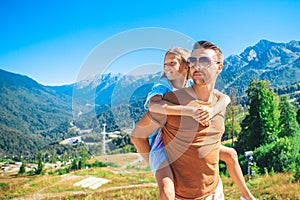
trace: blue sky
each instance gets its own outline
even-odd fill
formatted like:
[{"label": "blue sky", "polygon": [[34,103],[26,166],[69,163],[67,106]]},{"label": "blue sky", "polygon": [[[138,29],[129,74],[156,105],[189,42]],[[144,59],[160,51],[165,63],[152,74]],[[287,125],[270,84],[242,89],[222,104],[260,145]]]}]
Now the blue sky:
[{"label": "blue sky", "polygon": [[[196,40],[209,40],[220,46],[226,58],[232,54],[240,54],[246,47],[255,45],[261,38],[277,42],[288,42],[292,40],[300,40],[300,30],[299,26],[300,16],[300,1],[294,0],[261,0],[245,1],[229,0],[225,1],[217,0],[173,1],[166,0],[140,1],[78,1],[70,0],[60,1],[54,0],[34,1],[0,0],[0,22],[1,26],[0,37],[0,68],[12,72],[26,75],[45,85],[58,85],[74,83],[77,79],[83,64],[96,47],[118,34],[134,29],[146,27],[155,27],[173,30]],[[111,71],[126,73],[133,66],[141,65],[149,63],[163,63],[163,51],[148,51],[125,55],[113,62]]]}]

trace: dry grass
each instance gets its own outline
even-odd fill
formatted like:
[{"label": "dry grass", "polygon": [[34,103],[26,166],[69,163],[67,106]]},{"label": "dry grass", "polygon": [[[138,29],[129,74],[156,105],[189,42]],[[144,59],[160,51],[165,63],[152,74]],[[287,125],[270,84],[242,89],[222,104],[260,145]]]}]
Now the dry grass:
[{"label": "dry grass", "polygon": [[[284,174],[267,175],[255,177],[247,182],[247,186],[257,199],[268,200],[300,200],[300,183],[292,183],[293,175],[289,173],[282,173]],[[231,200],[238,199],[240,195],[236,185],[235,185],[230,177],[222,177],[224,188],[224,192],[226,199]]]},{"label": "dry grass", "polygon": [[156,187],[135,187],[137,188],[125,189],[120,189],[112,191],[107,191],[86,195],[78,195],[71,197],[67,197],[70,199],[74,198],[75,199],[94,200],[134,200],[132,199],[139,200],[155,200],[159,199],[158,195],[158,191]]},{"label": "dry grass", "polygon": [[[254,178],[246,183],[251,191],[258,200],[300,200],[300,183],[291,183],[292,175],[286,173],[284,174],[278,174],[271,176],[263,176]],[[158,199],[158,191],[157,187],[150,187],[146,188],[132,188],[120,190],[116,190],[96,193],[94,194],[73,196],[72,198],[77,199],[100,199],[98,200],[107,199],[114,199],[118,200],[129,199],[142,199],[153,200]],[[223,181],[225,198],[227,200],[236,200],[240,198],[240,193],[230,177],[223,177],[222,180]]]},{"label": "dry grass", "polygon": [[[64,176],[55,175],[33,176],[8,176],[0,177],[0,199],[10,199],[18,197],[22,199],[82,199],[87,200],[91,199],[95,200],[114,199],[144,199],[151,200],[158,199],[158,190],[155,184],[155,180],[151,172],[146,170],[138,170],[134,167],[129,167],[122,169],[109,167],[107,168],[94,168],[76,171]],[[289,173],[284,174],[268,175],[256,177],[247,182],[248,186],[253,194],[259,199],[268,200],[300,200],[300,183],[292,183],[293,175]],[[75,183],[90,176],[100,177],[108,179],[111,181],[95,190],[74,186]],[[225,200],[234,200],[239,199],[240,193],[230,177],[222,177],[224,188]],[[118,166],[123,166],[139,158],[134,154],[122,155],[115,155],[111,157],[109,162],[116,161]]]},{"label": "dry grass", "polygon": [[20,176],[22,177],[16,176],[8,176],[10,177],[0,178],[0,183],[5,183],[6,186],[0,187],[0,199],[9,199],[13,197],[17,197],[26,194],[38,193],[40,189],[48,186],[51,185],[57,181],[58,177],[50,176]]},{"label": "dry grass", "polygon": [[98,156],[94,158],[104,163],[106,162],[110,162],[115,164],[120,167],[126,166],[130,165],[130,163],[138,159],[141,159],[141,162],[138,162],[134,165],[137,166],[138,166],[142,168],[146,168],[147,167],[147,163],[143,160],[140,157],[138,153],[130,153],[126,154],[121,154],[105,156]]}]

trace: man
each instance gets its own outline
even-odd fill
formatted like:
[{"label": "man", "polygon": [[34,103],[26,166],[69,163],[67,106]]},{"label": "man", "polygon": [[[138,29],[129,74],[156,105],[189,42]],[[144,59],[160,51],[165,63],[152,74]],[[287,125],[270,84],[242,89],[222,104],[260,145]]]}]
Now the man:
[{"label": "man", "polygon": [[[191,117],[187,116],[164,115],[155,113],[148,111],[147,115],[152,121],[162,127],[162,137],[168,162],[172,171],[172,177],[168,177],[174,182],[175,192],[175,198],[180,199],[224,199],[223,194],[223,190],[221,180],[219,176],[219,148],[221,141],[221,137],[224,131],[224,110],[222,114],[218,114],[213,117],[208,127],[201,125]],[[217,101],[217,96],[213,93],[216,80],[218,75],[221,71],[223,66],[223,56],[221,50],[216,46],[210,42],[204,41],[200,41],[195,44],[192,53],[188,60],[190,71],[190,75],[194,82],[192,87],[185,88],[169,93],[164,96],[164,100],[168,101],[176,105],[188,105],[194,107],[198,107],[200,102],[207,105],[213,106]],[[137,125],[143,128],[150,126],[142,121]]]}]

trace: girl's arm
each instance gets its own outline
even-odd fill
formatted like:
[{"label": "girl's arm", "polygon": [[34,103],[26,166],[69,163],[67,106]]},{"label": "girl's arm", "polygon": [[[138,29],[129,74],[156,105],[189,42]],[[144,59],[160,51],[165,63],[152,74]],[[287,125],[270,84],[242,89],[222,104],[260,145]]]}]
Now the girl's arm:
[{"label": "girl's arm", "polygon": [[154,85],[151,90],[148,94],[145,104],[145,108],[152,112],[152,113],[156,113],[164,115],[178,115],[189,116],[193,116],[197,108],[192,108],[194,107],[188,106],[176,105],[169,102],[163,100],[163,96],[167,93],[172,91],[170,83],[167,78],[164,77],[159,80],[159,82]]},{"label": "girl's arm", "polygon": [[212,113],[212,117],[225,110],[226,110],[226,108],[231,101],[230,97],[228,95],[224,94],[219,91],[215,89],[214,92],[216,95],[218,99],[217,103],[211,108],[213,108]]},{"label": "girl's arm", "polygon": [[226,110],[227,105],[231,102],[230,97],[222,93],[217,90],[214,91],[218,99],[217,103],[212,107],[206,105],[199,102],[199,106],[197,107],[192,106],[176,105],[162,99],[162,96],[160,95],[153,96],[150,100],[149,105],[149,110],[152,112],[158,113],[166,115],[175,115],[188,116],[192,117],[201,124],[205,126],[209,126],[211,118],[223,111]]},{"label": "girl's arm", "polygon": [[[196,107],[181,105],[176,105],[170,102],[163,100],[162,96],[160,95],[155,95],[150,99],[149,106],[149,111],[165,115],[174,115],[189,116],[193,117],[197,111],[199,109]],[[200,108],[200,103],[199,106]]]},{"label": "girl's arm", "polygon": [[[202,105],[200,109],[198,109],[198,111],[196,115],[195,114],[194,119],[203,125],[208,126],[209,126],[210,122],[211,119],[216,115],[222,112],[224,112],[225,112],[227,105],[231,102],[230,97],[226,95],[215,89],[214,92],[218,99],[217,103],[213,106],[211,107],[206,105]],[[224,114],[226,113],[222,113]]]}]

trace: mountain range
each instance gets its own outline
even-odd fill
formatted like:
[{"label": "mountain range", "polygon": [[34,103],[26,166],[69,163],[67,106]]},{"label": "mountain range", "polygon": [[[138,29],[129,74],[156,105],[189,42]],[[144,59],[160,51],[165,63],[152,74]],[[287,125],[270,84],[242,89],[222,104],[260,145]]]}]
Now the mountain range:
[{"label": "mountain range", "polygon": [[[84,81],[75,83],[70,85],[56,86],[44,86],[29,78],[22,75],[0,70],[0,99],[1,103],[0,114],[0,156],[5,154],[10,155],[27,151],[31,152],[42,148],[55,140],[60,140],[72,135],[68,132],[69,121],[74,121],[77,127],[81,129],[92,129],[99,132],[99,127],[101,123],[108,123],[108,130],[127,128],[132,128],[132,123],[137,121],[145,111],[143,105],[146,96],[152,86],[160,77],[160,73],[135,76],[118,74],[106,74]],[[273,88],[281,88],[280,91],[285,91],[283,88],[300,83],[300,41],[291,41],[287,43],[277,43],[266,40],[262,40],[253,46],[247,47],[240,55],[232,55],[225,59],[223,71],[218,79],[216,86],[220,91],[230,94],[232,88],[235,88],[237,97],[245,96],[245,91],[253,78],[268,80]],[[299,92],[299,89],[293,92]]]},{"label": "mountain range", "polygon": [[237,88],[239,96],[245,94],[245,90],[248,86],[250,81],[254,78],[261,80],[268,80],[273,87],[286,86],[300,81],[300,42],[294,40],[287,43],[276,43],[265,40],[261,40],[255,45],[247,48],[239,55],[233,55],[225,59],[223,72],[221,74],[224,91],[228,94],[231,88]]}]

